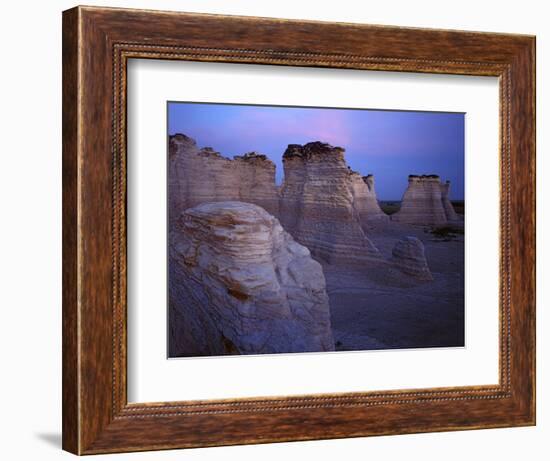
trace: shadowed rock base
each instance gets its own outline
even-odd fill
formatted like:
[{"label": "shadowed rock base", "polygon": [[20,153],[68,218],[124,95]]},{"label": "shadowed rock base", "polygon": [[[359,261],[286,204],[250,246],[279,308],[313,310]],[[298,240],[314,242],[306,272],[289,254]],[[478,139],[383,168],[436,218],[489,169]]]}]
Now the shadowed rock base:
[{"label": "shadowed rock base", "polygon": [[311,258],[309,250],[296,242],[281,226],[278,220],[256,205],[239,202],[204,203],[184,211],[170,235],[170,290],[169,294],[170,322],[170,356],[279,353],[335,350],[322,266]]}]

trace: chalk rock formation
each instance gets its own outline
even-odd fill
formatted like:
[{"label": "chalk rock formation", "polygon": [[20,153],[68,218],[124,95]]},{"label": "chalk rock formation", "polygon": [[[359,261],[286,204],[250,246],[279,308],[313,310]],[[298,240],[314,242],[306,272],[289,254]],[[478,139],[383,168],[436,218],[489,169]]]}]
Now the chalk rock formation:
[{"label": "chalk rock formation", "polygon": [[320,142],[312,142],[304,145],[290,144],[283,155],[285,179],[280,191],[280,218],[284,228],[300,243],[308,247],[314,257],[322,259],[330,263],[337,262],[360,262],[380,258],[379,252],[363,231],[358,213],[355,209],[349,171],[344,158],[344,149]]},{"label": "chalk rock formation", "polygon": [[235,156],[233,160],[237,169],[239,178],[239,191],[238,200],[259,205],[271,214],[277,216],[279,209],[279,198],[275,180],[276,168],[274,163],[265,155],[255,152],[250,152],[240,156]]},{"label": "chalk rock formation", "polygon": [[427,262],[425,257],[424,246],[418,238],[414,237],[405,237],[397,242],[392,251],[392,256],[391,261],[399,270],[420,280],[434,280],[428,267]]},{"label": "chalk rock formation", "polygon": [[220,202],[201,204],[182,213],[170,237],[170,339],[171,356],[301,352],[335,350],[330,323],[330,314],[324,276],[320,264],[312,259],[307,248],[297,243],[281,226],[277,219],[258,206],[241,202]]},{"label": "chalk rock formation", "polygon": [[424,225],[444,225],[450,222],[459,220],[448,198],[448,193],[450,186],[450,182],[442,184],[438,175],[409,175],[408,187],[403,196],[400,210],[390,217],[392,220],[406,223]]},{"label": "chalk rock formation", "polygon": [[374,186],[374,177],[370,175],[363,177],[358,173],[350,170],[350,186],[353,198],[353,203],[355,208],[359,215],[362,224],[365,230],[369,223],[378,222],[389,222],[389,216],[384,213],[380,207],[377,198]]},{"label": "chalk rock formation", "polygon": [[199,148],[193,139],[182,134],[177,134],[169,137],[169,208],[170,222],[177,218],[182,211],[190,207],[206,202],[237,200],[254,203],[266,209],[269,213],[277,215],[278,211],[278,197],[275,181],[275,164],[265,156],[254,152],[228,159],[209,147]]},{"label": "chalk rock formation", "polygon": [[441,186],[442,203],[444,208],[447,219],[449,222],[456,221],[461,221],[462,217],[458,215],[455,211],[453,206],[448,197],[449,193],[450,185],[450,181],[446,181],[446,183],[442,183]]}]

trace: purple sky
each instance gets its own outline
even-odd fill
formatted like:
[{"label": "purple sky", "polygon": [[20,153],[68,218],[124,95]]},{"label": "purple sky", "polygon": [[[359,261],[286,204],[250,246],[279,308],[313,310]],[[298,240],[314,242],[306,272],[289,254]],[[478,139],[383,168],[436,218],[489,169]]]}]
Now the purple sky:
[{"label": "purple sky", "polygon": [[345,157],[351,168],[363,174],[374,174],[378,199],[383,200],[400,200],[406,188],[408,174],[439,174],[443,180],[451,180],[451,198],[462,200],[464,196],[464,113],[456,113],[339,109],[190,103],[168,102],[168,134],[182,133],[195,139],[200,147],[210,146],[225,156],[230,157],[252,151],[260,152],[267,155],[277,165],[277,183],[281,182],[283,175],[282,156],[288,144],[304,144],[311,141],[321,141],[345,148]]}]

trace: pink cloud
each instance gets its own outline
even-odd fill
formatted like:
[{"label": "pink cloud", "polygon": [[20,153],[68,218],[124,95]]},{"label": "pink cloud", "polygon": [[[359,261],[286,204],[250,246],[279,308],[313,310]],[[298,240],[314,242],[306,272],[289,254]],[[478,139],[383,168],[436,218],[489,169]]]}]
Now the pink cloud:
[{"label": "pink cloud", "polygon": [[344,147],[351,142],[351,134],[346,114],[338,111],[322,111],[302,109],[291,110],[287,109],[283,112],[266,111],[261,110],[247,110],[232,118],[226,125],[226,129],[231,132],[245,133],[245,136],[253,138],[257,135],[268,133],[272,136],[279,136],[289,143],[301,141],[306,142],[317,140]]}]

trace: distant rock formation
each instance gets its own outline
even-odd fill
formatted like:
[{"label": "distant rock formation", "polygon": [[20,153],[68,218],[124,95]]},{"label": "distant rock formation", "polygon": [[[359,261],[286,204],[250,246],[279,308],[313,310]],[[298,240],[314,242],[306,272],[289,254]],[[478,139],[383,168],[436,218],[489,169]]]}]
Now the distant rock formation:
[{"label": "distant rock formation", "polygon": [[458,215],[455,211],[453,206],[448,197],[450,188],[450,181],[446,181],[446,183],[441,183],[441,188],[442,202],[448,222],[459,221],[463,221],[462,217]]},{"label": "distant rock formation", "polygon": [[379,222],[389,222],[389,216],[384,213],[380,207],[377,198],[374,186],[374,179],[373,175],[369,175],[363,177],[357,172],[350,170],[350,185],[353,198],[353,204],[358,213],[364,229],[366,229],[370,223]]},{"label": "distant rock formation", "polygon": [[253,152],[229,159],[209,147],[199,148],[194,139],[182,134],[177,134],[169,137],[169,208],[170,220],[176,219],[183,210],[207,202],[238,200],[256,204],[262,207],[272,214],[278,215],[278,196],[275,181],[275,164],[264,155]]},{"label": "distant rock formation", "polygon": [[391,220],[406,223],[424,225],[444,225],[450,222],[460,220],[448,198],[448,194],[451,182],[441,183],[439,176],[435,175],[410,175],[407,189],[402,199],[400,210],[391,216]]},{"label": "distant rock formation", "polygon": [[354,205],[354,196],[351,185],[350,172],[344,158],[344,149],[320,142],[312,142],[304,145],[290,144],[283,155],[284,175],[284,182],[280,190],[280,218],[284,228],[300,243],[308,247],[314,256],[330,263],[342,261],[349,262],[360,262],[380,258],[380,254],[372,242],[367,237],[362,228],[359,214]]},{"label": "distant rock formation", "polygon": [[234,161],[237,165],[237,169],[239,173],[239,200],[245,202],[252,203],[260,206],[274,216],[278,216],[279,208],[279,198],[275,180],[276,168],[274,163],[265,155],[255,152],[250,152],[240,156],[235,156]]},{"label": "distant rock formation", "polygon": [[426,261],[424,247],[423,243],[417,237],[405,237],[397,242],[392,251],[392,256],[391,261],[399,270],[420,280],[432,281],[433,278]]},{"label": "distant rock formation", "polygon": [[170,356],[306,352],[334,350],[325,280],[320,264],[312,259],[307,248],[297,243],[281,226],[277,219],[258,206],[241,202],[220,202],[201,204],[182,213],[170,235],[170,290],[169,295],[170,317]]}]

